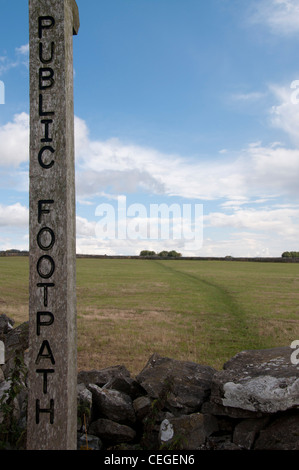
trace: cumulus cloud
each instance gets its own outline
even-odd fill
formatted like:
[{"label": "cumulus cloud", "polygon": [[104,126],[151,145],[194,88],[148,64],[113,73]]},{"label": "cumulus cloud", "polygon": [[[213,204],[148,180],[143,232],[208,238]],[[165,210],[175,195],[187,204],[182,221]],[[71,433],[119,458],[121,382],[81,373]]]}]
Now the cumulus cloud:
[{"label": "cumulus cloud", "polygon": [[[233,154],[227,149],[221,153],[221,158],[202,159],[200,155],[193,159],[180,155],[163,153],[156,149],[123,142],[116,138],[104,141],[90,137],[88,126],[83,119],[75,117],[76,171],[76,185],[78,201],[85,204],[96,203],[110,198],[115,200],[121,194],[145,193],[171,201],[171,196],[206,203],[204,241],[202,250],[192,250],[186,240],[166,240],[162,249],[175,249],[184,253],[221,256],[225,253],[236,256],[279,255],[278,248],[283,251],[296,242],[299,228],[298,215],[299,205],[290,206],[290,200],[297,201],[299,194],[298,180],[299,168],[298,134],[299,116],[299,82],[294,81],[293,86],[272,86],[270,90],[277,103],[269,110],[269,123],[284,133],[288,143],[276,142],[266,144],[255,142]],[[1,147],[0,152],[1,179],[6,186],[20,188],[20,181],[24,181],[24,163],[28,163],[29,131],[29,115],[22,112],[0,128]],[[77,216],[77,249],[79,253],[136,254],[144,248],[160,251],[161,243],[157,240],[143,240],[117,239],[113,241],[97,236],[96,222]],[[0,207],[0,227],[28,227],[28,210],[19,204]],[[219,228],[222,238],[209,238],[209,232],[216,233]],[[288,204],[277,206],[278,197],[283,197]],[[140,219],[138,223],[142,229],[149,221]],[[23,175],[18,182],[12,175]],[[254,99],[254,95],[240,99]],[[214,209],[208,208],[211,200]],[[22,184],[23,191],[27,185]],[[289,246],[281,246],[288,242]]]},{"label": "cumulus cloud", "polygon": [[29,43],[26,44],[16,48],[16,52],[19,54],[26,56],[29,54]]},{"label": "cumulus cloud", "polygon": [[273,32],[277,34],[290,35],[299,33],[299,7],[298,0],[256,0],[253,5],[253,11],[251,19],[255,22],[261,22],[267,24]]},{"label": "cumulus cloud", "polygon": [[1,56],[0,59],[0,76],[2,75],[11,69],[16,67],[18,66],[18,62],[9,60],[8,57],[4,56]]},{"label": "cumulus cloud", "polygon": [[291,138],[293,143],[297,145],[299,144],[299,136],[298,132],[299,120],[299,80],[294,79],[290,84],[283,86],[272,85],[270,88],[273,95],[278,102],[279,103],[271,107],[270,114],[270,121],[272,125],[282,130]]},{"label": "cumulus cloud", "polygon": [[259,92],[250,92],[248,93],[238,93],[232,94],[230,98],[234,99],[232,100],[247,102],[257,101],[265,97],[265,93]]},{"label": "cumulus cloud", "polygon": [[246,178],[246,184],[251,193],[257,196],[268,195],[274,196],[299,197],[298,179],[299,165],[299,151],[296,149],[287,149],[278,144],[266,147],[257,143],[250,145],[246,152],[249,160],[248,171]]},{"label": "cumulus cloud", "polygon": [[157,194],[171,196],[179,196],[187,198],[210,199],[221,197],[231,197],[244,192],[244,180],[242,159],[232,159],[228,154],[226,160],[216,165],[213,161],[189,159],[176,154],[163,154],[155,149],[142,147],[132,144],[124,143],[117,139],[110,139],[106,141],[97,141],[89,139],[87,125],[81,120],[76,120],[77,191],[80,198],[88,197],[105,192],[115,193],[126,192],[132,193],[141,190]]},{"label": "cumulus cloud", "polygon": [[284,249],[277,241],[276,237],[269,238],[266,234],[262,234],[257,232],[240,232],[234,233],[225,238],[214,240],[207,238],[204,239],[204,247],[203,245],[204,256],[217,256],[221,257],[229,255],[236,257],[257,257],[280,256]]},{"label": "cumulus cloud", "polygon": [[77,176],[77,193],[79,198],[90,196],[92,197],[102,195],[107,188],[115,194],[128,193],[135,193],[142,189],[148,192],[152,192],[156,194],[163,193],[164,186],[146,171],[141,171],[140,169],[132,168],[132,170],[127,169],[119,170],[104,170],[95,172],[94,170],[87,170],[83,172],[79,172]]},{"label": "cumulus cloud", "polygon": [[[89,135],[88,127],[82,119],[75,117],[76,160],[77,166],[77,196],[82,200],[105,194],[135,193],[141,191],[159,195],[176,196],[206,200],[221,199],[235,200],[246,197],[260,197],[298,194],[299,189],[296,178],[299,168],[298,150],[278,143],[270,144],[266,146],[261,143],[253,143],[238,153],[233,155],[227,150],[222,159],[190,159],[178,155],[161,153],[155,149],[142,147],[132,144],[124,143],[117,139],[110,139],[106,141],[92,140]],[[1,146],[0,151],[0,165],[7,168],[16,167],[28,161],[29,135],[29,116],[25,112],[14,116],[12,121],[0,127]],[[299,104],[294,104],[296,89],[272,86],[271,90],[278,102],[270,111],[271,124],[284,131],[292,140],[294,144],[298,144]]]},{"label": "cumulus cloud", "polygon": [[[132,193],[144,190],[157,195],[175,196],[204,200],[223,199],[236,200],[242,198],[251,198],[299,195],[299,189],[297,181],[299,166],[298,150],[289,148],[277,143],[270,144],[266,146],[261,143],[253,143],[233,156],[227,151],[221,160],[217,159],[204,160],[200,158],[193,160],[177,155],[164,154],[156,150],[123,143],[117,139],[113,139],[105,141],[93,141],[89,139],[87,127],[81,120],[79,124],[77,189],[79,197],[86,198],[109,192],[113,194]],[[281,104],[272,109],[271,118],[274,124],[289,133],[295,135],[296,123],[288,122],[288,114],[285,110],[286,104],[283,100]],[[298,113],[297,107],[293,112]]]},{"label": "cumulus cloud", "polygon": [[254,208],[239,209],[232,213],[214,212],[205,217],[205,227],[228,227],[240,230],[252,230],[273,233],[288,238],[297,236],[299,228],[299,206],[295,208],[274,208],[252,209]]},{"label": "cumulus cloud", "polygon": [[27,68],[29,68],[29,44],[25,44],[15,49],[16,57],[13,59],[7,56],[0,56],[0,76],[4,74],[10,70],[15,68],[21,65],[23,65]]},{"label": "cumulus cloud", "polygon": [[0,127],[0,140],[1,144],[0,151],[0,166],[9,167],[18,167],[21,163],[28,162],[29,156],[29,115],[23,112],[14,116],[13,121],[6,124]]},{"label": "cumulus cloud", "polygon": [[91,237],[91,238],[95,237],[95,234],[96,222],[91,222],[89,221],[85,218],[78,216],[76,218],[76,228],[77,236],[80,237]]},{"label": "cumulus cloud", "polygon": [[23,206],[19,203],[7,206],[0,204],[0,227],[5,228],[3,227],[24,228],[28,228],[29,224],[29,211],[27,207]]}]

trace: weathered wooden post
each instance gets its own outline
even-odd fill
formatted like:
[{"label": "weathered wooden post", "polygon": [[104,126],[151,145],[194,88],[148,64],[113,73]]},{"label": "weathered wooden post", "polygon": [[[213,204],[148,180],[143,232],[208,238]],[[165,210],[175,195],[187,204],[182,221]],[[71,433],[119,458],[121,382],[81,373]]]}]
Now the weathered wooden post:
[{"label": "weathered wooden post", "polygon": [[74,134],[73,77],[73,35],[79,32],[79,15],[76,0],[29,0],[30,42],[30,243],[29,358],[29,383],[27,445],[27,450],[76,450],[77,407],[76,398],[77,375],[76,283],[75,204]]},{"label": "weathered wooden post", "polygon": [[5,346],[3,342],[3,341],[0,340],[0,366],[5,364]]}]

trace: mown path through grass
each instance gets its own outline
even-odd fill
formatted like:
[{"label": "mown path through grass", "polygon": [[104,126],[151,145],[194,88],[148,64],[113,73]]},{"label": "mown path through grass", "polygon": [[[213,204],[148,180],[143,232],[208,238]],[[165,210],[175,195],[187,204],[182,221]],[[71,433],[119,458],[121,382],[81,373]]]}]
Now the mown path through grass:
[{"label": "mown path through grass", "polygon": [[[201,357],[210,357],[213,355],[216,359],[214,363],[217,363],[217,357],[229,357],[235,353],[238,348],[245,349],[253,349],[261,346],[261,342],[256,332],[255,325],[251,322],[242,306],[234,296],[228,291],[226,287],[214,281],[204,278],[204,274],[189,272],[190,266],[184,264],[184,262],[174,263],[170,261],[156,261],[158,267],[166,272],[175,274],[176,283],[180,286],[179,291],[187,289],[181,300],[186,303],[186,296],[192,296],[192,300],[194,311],[194,324],[199,322],[201,326],[200,344],[197,345],[197,350],[201,349]],[[198,302],[195,301],[198,296]]]},{"label": "mown path through grass", "polygon": [[[260,262],[120,259],[77,259],[77,314],[78,336],[78,363],[80,369],[100,368],[123,363],[133,374],[139,372],[153,353],[184,360],[189,360],[219,368],[236,353],[242,350],[286,346],[299,338],[299,264],[270,263]],[[28,320],[28,280],[29,268],[28,257],[0,258],[0,313],[4,313],[16,321],[16,325]]]}]

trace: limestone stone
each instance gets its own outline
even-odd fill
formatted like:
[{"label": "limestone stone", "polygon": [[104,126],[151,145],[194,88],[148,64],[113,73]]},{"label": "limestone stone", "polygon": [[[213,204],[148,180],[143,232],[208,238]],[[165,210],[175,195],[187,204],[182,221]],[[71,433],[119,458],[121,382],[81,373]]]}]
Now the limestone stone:
[{"label": "limestone stone", "polygon": [[151,408],[152,402],[152,401],[149,397],[145,396],[142,396],[137,398],[133,401],[133,405],[137,420],[142,421],[148,414]]},{"label": "limestone stone", "polygon": [[116,390],[120,392],[122,392],[130,396],[134,399],[140,396],[144,393],[144,391],[137,381],[132,378],[128,376],[118,376],[110,379],[103,387],[103,388]]},{"label": "limestone stone", "polygon": [[238,354],[225,364],[222,371],[217,372],[213,378],[210,401],[213,404],[219,405],[228,409],[239,409],[251,412],[258,412],[266,414],[279,412],[292,408],[299,407],[299,368],[291,363],[290,357],[292,352],[291,348],[285,347],[263,350],[244,351]]},{"label": "limestone stone", "polygon": [[2,383],[0,385],[0,400],[6,393],[6,392],[10,389],[11,383],[8,379],[7,381],[2,381]]},{"label": "limestone stone", "polygon": [[164,358],[154,354],[149,360],[144,369],[137,375],[136,379],[145,390],[150,397],[157,398],[167,389],[167,396],[165,406],[168,410],[174,413],[187,414],[199,411],[202,405],[207,399],[209,395],[212,378],[215,372],[213,368],[209,366],[200,365],[189,361],[181,361],[168,358]]},{"label": "limestone stone", "polygon": [[17,327],[8,331],[8,332],[5,336],[5,365],[3,365],[3,371],[6,378],[9,376],[10,371],[14,366],[15,359],[17,355],[19,355],[24,358],[24,352],[28,349],[29,343],[29,322],[25,322]]},{"label": "limestone stone", "polygon": [[[18,396],[14,396],[13,401],[14,402],[9,404],[9,407],[13,407],[13,415],[17,422],[18,420],[19,422],[21,415],[21,411],[23,407],[24,409],[24,402],[20,402],[18,398]],[[0,383],[0,400],[4,400],[3,401],[5,404],[9,398],[9,393],[11,390],[11,380],[7,380]],[[0,424],[2,424],[4,415],[4,408],[0,407]]]},{"label": "limestone stone", "polygon": [[233,438],[233,443],[245,450],[251,450],[257,437],[259,433],[265,426],[269,421],[269,417],[263,417],[265,418],[247,419],[243,420],[236,425],[234,429]]},{"label": "limestone stone", "polygon": [[[122,448],[134,450],[142,449],[153,450],[204,450],[298,450],[298,436],[299,410],[295,407],[272,413],[265,413],[211,403],[208,398],[203,404],[200,412],[184,414],[168,412],[165,406],[169,390],[163,391],[163,384],[157,398],[151,397],[144,390],[144,395],[135,398],[135,392],[130,396],[118,390],[107,388],[107,384],[112,384],[114,379],[110,379],[103,388],[95,384],[86,385],[82,383],[77,384],[78,411],[79,423],[77,447],[82,449],[86,448],[86,438],[88,442],[88,449],[99,450],[110,450],[121,444]],[[15,399],[15,415],[22,430],[26,428],[26,411],[28,387],[24,387]],[[0,399],[9,388],[12,382],[0,380]],[[239,382],[248,378],[247,370],[244,364],[237,374]],[[115,420],[127,420],[132,413],[132,407],[137,419],[129,424],[116,422]],[[101,371],[91,371],[91,375],[85,372],[86,378],[101,376]],[[258,352],[257,356],[269,359],[269,350]],[[113,420],[103,416],[107,410],[112,411]],[[116,376],[115,384],[121,384],[123,377]],[[81,420],[86,411],[86,418],[90,412],[90,419]],[[108,368],[115,373],[120,368]],[[107,369],[106,368],[103,374],[107,380]],[[3,415],[0,410],[0,424]],[[236,358],[232,358],[233,364]],[[225,366],[229,366],[230,360]],[[288,403],[288,397],[284,398]]]},{"label": "limestone stone", "polygon": [[2,339],[3,335],[6,334],[12,329],[15,322],[7,316],[4,314],[0,314],[0,339]]},{"label": "limestone stone", "polygon": [[193,413],[195,414],[185,415],[178,417],[169,418],[162,421],[160,428],[159,437],[161,445],[167,446],[171,447],[173,445],[175,449],[196,450],[200,448],[206,441],[207,437],[211,435],[214,432],[218,430],[217,420],[210,417],[207,417],[200,413]]},{"label": "limestone stone", "polygon": [[[0,400],[4,400],[4,402],[6,401],[5,396],[9,390],[11,385],[9,381],[4,381],[0,382]],[[3,420],[3,413],[1,407],[0,409],[0,424],[2,424]]]},{"label": "limestone stone", "polygon": [[18,352],[22,354],[28,349],[29,343],[29,322],[26,322],[11,330],[5,335],[5,358],[6,362],[16,355]]},{"label": "limestone stone", "polygon": [[93,384],[89,384],[88,388],[91,392],[93,397],[93,401],[100,416],[117,422],[121,424],[131,424],[135,423],[136,419],[132,399],[127,395],[119,391],[101,388]]},{"label": "limestone stone", "polygon": [[86,371],[83,370],[78,372],[78,383],[84,383],[85,385],[92,384],[99,385],[97,386],[102,387],[112,380],[115,379],[130,378],[130,372],[125,368],[127,367],[120,365],[116,365],[118,366],[113,366],[109,367],[99,370],[94,369]]},{"label": "limestone stone", "polygon": [[103,448],[103,444],[100,438],[87,434],[83,433],[85,434],[79,434],[77,440],[77,450],[87,450],[98,451],[102,449]]},{"label": "limestone stone", "polygon": [[85,384],[82,383],[77,385],[77,394],[78,400],[79,402],[83,401],[89,404],[93,403],[92,402],[92,394],[85,385]]},{"label": "limestone stone", "polygon": [[222,406],[221,404],[210,401],[204,403],[201,409],[202,413],[210,414],[221,417],[221,416],[236,419],[263,417],[263,413],[251,411],[239,408],[236,408],[228,406]]},{"label": "limestone stone", "polygon": [[237,451],[235,450],[241,451],[242,449],[241,447],[231,442],[231,436],[229,435],[223,435],[219,436],[213,436],[207,439],[207,444],[202,447],[203,451],[204,450],[216,451],[214,450],[222,451]]},{"label": "limestone stone", "polygon": [[270,425],[260,432],[259,436],[255,444],[254,449],[257,450],[299,450],[299,413],[293,413],[295,414],[281,416],[275,419]]},{"label": "limestone stone", "polygon": [[92,393],[88,389],[83,383],[77,385],[77,402],[78,424],[78,431],[86,431],[86,427],[89,423],[92,416]]},{"label": "limestone stone", "polygon": [[136,436],[135,430],[128,426],[117,423],[110,420],[101,418],[97,420],[92,423],[89,429],[89,433],[98,437],[106,443],[113,443],[114,445],[133,441]]}]

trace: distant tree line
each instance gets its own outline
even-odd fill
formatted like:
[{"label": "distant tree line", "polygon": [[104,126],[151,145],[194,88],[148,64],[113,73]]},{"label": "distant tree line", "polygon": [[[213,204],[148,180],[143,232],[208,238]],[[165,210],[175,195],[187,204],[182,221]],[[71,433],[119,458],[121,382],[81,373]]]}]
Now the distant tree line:
[{"label": "distant tree line", "polygon": [[299,258],[299,252],[295,251],[287,251],[283,253],[282,252],[282,257],[285,258]]},{"label": "distant tree line", "polygon": [[155,257],[153,256],[168,258],[177,258],[182,256],[182,254],[177,252],[174,250],[168,251],[164,250],[159,253],[154,252],[156,251],[146,250],[142,250],[139,256],[144,257]]},{"label": "distant tree line", "polygon": [[0,256],[27,256],[29,255],[29,251],[27,250],[22,250],[22,251],[15,249],[8,249],[10,250],[0,251]]}]

